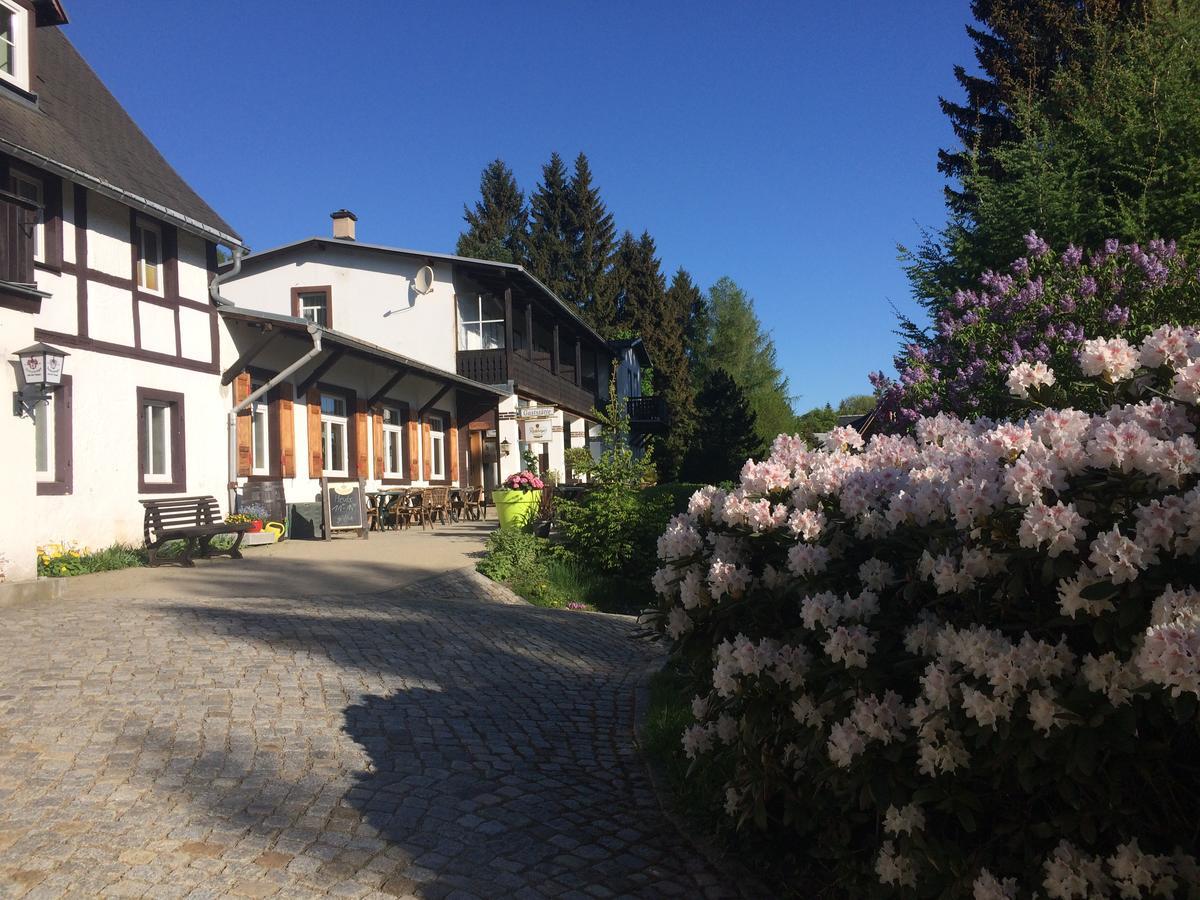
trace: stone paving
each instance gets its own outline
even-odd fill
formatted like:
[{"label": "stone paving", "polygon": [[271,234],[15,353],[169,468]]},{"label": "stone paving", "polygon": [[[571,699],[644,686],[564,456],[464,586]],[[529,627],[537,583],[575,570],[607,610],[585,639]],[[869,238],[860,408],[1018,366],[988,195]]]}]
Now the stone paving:
[{"label": "stone paving", "polygon": [[635,687],[659,651],[629,637],[634,626],[628,619],[531,608],[472,572],[458,572],[378,595],[285,599],[81,600],[0,610],[0,895],[32,898],[67,896],[226,897],[731,897],[734,889],[663,819],[631,739]]}]

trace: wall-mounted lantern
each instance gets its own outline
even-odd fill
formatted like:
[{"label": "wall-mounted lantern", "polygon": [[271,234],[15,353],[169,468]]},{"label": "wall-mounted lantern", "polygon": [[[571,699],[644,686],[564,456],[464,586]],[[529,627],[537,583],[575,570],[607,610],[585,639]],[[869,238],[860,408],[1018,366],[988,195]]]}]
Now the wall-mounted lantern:
[{"label": "wall-mounted lantern", "polygon": [[502,456],[507,457],[511,451],[511,442],[507,439],[505,439],[500,442],[500,451]]},{"label": "wall-mounted lantern", "polygon": [[53,391],[61,387],[65,360],[69,353],[40,342],[16,352],[23,381],[14,397],[14,415],[20,416],[27,415],[32,416],[37,405],[50,399]]}]

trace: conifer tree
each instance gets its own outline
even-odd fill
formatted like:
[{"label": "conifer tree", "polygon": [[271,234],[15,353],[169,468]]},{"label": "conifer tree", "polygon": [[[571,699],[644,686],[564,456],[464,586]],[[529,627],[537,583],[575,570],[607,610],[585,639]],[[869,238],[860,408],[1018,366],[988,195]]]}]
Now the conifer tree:
[{"label": "conifer tree", "polygon": [[722,367],[708,370],[697,398],[698,415],[705,426],[698,430],[685,459],[681,474],[684,480],[709,484],[736,479],[746,459],[760,457],[765,448],[753,410],[745,394],[732,377]]},{"label": "conifer tree", "polygon": [[[768,444],[780,433],[791,432],[795,424],[795,414],[792,407],[788,380],[778,365],[776,348],[769,332],[764,329],[754,309],[752,300],[731,278],[723,277],[710,289],[711,333],[700,362],[706,376],[714,367],[724,368],[745,393],[755,413],[760,436]],[[700,421],[705,421],[701,411]]]},{"label": "conifer tree", "polygon": [[608,211],[592,181],[592,175],[587,157],[581,152],[575,160],[573,174],[568,188],[572,249],[571,262],[563,297],[576,306],[587,321],[600,332],[604,323],[615,321],[615,306],[612,299],[612,282],[609,276],[615,244],[615,227],[612,214]]},{"label": "conifer tree", "polygon": [[704,304],[703,295],[686,271],[680,267],[676,272],[664,298],[662,332],[653,357],[656,391],[665,397],[669,412],[668,428],[660,443],[657,456],[660,478],[665,481],[674,480],[677,476],[696,429],[695,385],[691,369],[688,341],[689,325],[698,305]]},{"label": "conifer tree", "polygon": [[500,159],[496,159],[483,170],[480,181],[480,200],[476,201],[474,209],[464,205],[464,218],[469,228],[459,236],[456,248],[457,255],[519,264],[524,261],[528,214],[524,195],[520,190],[511,169]]},{"label": "conifer tree", "polygon": [[556,151],[542,170],[542,180],[530,197],[530,220],[525,265],[528,270],[559,296],[565,299],[571,282],[574,242],[570,190],[566,167]]}]

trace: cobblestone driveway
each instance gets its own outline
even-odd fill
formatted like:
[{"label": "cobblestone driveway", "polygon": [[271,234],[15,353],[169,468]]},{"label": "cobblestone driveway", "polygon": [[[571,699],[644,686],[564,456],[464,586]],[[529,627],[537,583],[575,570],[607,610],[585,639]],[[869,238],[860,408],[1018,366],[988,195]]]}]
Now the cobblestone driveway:
[{"label": "cobblestone driveway", "polygon": [[461,573],[392,594],[322,600],[83,601],[0,610],[0,896],[242,896],[604,897],[731,896],[715,874],[661,817],[631,743],[632,689],[655,651],[629,639],[629,622],[514,605],[473,575]]}]

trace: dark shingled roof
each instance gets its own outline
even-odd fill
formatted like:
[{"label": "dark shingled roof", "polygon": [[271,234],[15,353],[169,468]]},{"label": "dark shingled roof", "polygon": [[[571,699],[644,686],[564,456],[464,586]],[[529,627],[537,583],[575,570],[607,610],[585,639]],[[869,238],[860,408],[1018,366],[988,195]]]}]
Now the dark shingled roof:
[{"label": "dark shingled roof", "polygon": [[85,173],[129,193],[230,236],[240,236],[185,182],[145,135],[57,27],[34,28],[36,71],[32,87],[38,96],[38,108],[11,97],[0,97],[0,150],[7,143]]}]

